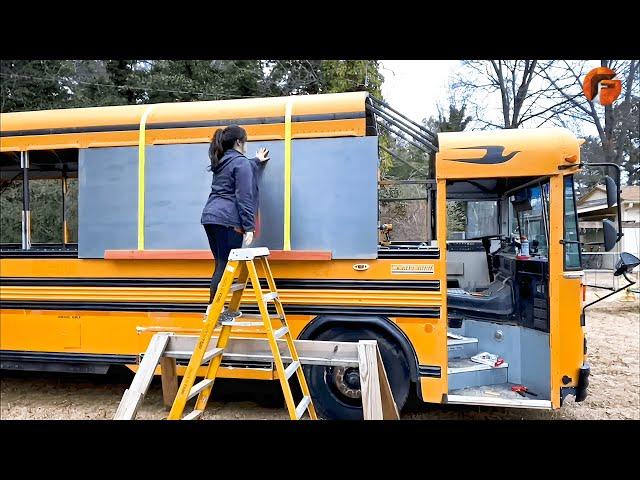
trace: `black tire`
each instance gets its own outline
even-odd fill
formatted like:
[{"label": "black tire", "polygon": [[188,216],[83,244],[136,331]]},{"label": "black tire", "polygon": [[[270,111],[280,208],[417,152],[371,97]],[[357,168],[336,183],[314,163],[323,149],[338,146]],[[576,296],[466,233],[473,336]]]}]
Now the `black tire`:
[{"label": "black tire", "polygon": [[[368,328],[361,328],[355,329],[342,326],[336,326],[317,335],[313,340],[356,342],[360,340],[377,340],[385,368],[398,410],[402,409],[408,397],[411,385],[409,364],[401,348],[386,336]],[[323,418],[333,420],[363,420],[361,398],[349,398],[341,392],[336,379],[336,367],[312,366],[304,366],[305,375],[317,413]],[[357,372],[357,368],[353,368],[350,373]]]}]

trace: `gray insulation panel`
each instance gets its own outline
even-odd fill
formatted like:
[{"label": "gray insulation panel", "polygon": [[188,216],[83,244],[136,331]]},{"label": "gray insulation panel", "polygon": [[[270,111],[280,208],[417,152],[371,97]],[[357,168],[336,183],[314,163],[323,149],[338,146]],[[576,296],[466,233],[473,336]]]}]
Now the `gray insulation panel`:
[{"label": "gray insulation panel", "polygon": [[[377,251],[377,137],[351,137],[331,139],[299,139],[292,142],[291,244],[293,250],[331,250],[334,258],[376,258]],[[145,249],[209,249],[208,243],[200,221],[201,212],[209,194],[212,175],[208,170],[208,144],[149,145],[146,150],[145,229]],[[137,179],[138,147],[86,148],[80,151],[79,178],[79,258],[103,258],[105,249],[137,249]],[[284,141],[253,142],[248,145],[248,156],[253,156],[260,145],[269,148],[271,159],[260,170],[260,226],[255,245],[278,250],[283,249],[284,189]]]},{"label": "gray insulation panel", "polygon": [[80,258],[103,258],[105,249],[137,249],[137,185],[138,179],[137,170],[138,156],[137,149],[128,147],[82,149],[79,151],[78,246]]}]

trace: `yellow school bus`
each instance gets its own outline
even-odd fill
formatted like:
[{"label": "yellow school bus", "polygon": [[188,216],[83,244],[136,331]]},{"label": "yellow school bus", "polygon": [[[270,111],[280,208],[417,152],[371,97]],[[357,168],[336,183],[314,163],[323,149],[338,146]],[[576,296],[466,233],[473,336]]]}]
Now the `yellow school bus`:
[{"label": "yellow school bus", "polygon": [[[145,351],[152,333],[139,333],[143,327],[195,329],[201,325],[214,261],[206,248],[152,248],[145,217],[153,206],[144,200],[152,147],[207,145],[216,129],[234,122],[246,128],[250,142],[283,144],[284,172],[304,159],[290,143],[304,140],[379,139],[381,125],[401,133],[432,155],[431,178],[425,180],[427,210],[426,237],[400,241],[381,239],[372,254],[353,258],[320,248],[273,247],[270,262],[294,338],[341,341],[377,339],[397,405],[401,408],[412,393],[424,402],[550,409],[559,409],[568,394],[580,401],[586,397],[589,370],[584,329],[582,273],[573,177],[581,169],[579,140],[566,129],[478,131],[434,134],[365,92],[339,94],[6,113],[1,116],[1,161],[3,189],[17,177],[23,189],[20,241],[3,243],[0,254],[0,353],[3,368],[105,373],[111,365],[125,365],[135,370],[140,353]],[[100,250],[97,258],[83,255],[83,248],[92,248],[118,228],[94,231],[81,224],[112,214],[97,206],[73,225],[64,213],[61,242],[44,244],[31,237],[34,202],[29,203],[29,183],[36,180],[61,182],[63,204],[72,178],[86,183],[88,190],[80,190],[79,204],[91,202],[92,173],[106,181],[111,173],[90,170],[100,164],[90,156],[127,148],[135,152],[130,214],[133,244]],[[358,372],[352,368],[311,366],[305,369],[316,408],[324,418],[362,418]],[[223,362],[222,377],[273,380],[277,376],[271,365]],[[456,201],[465,211],[465,231],[455,239],[447,228],[447,204]],[[297,193],[284,178],[284,204]],[[286,218],[282,239],[290,235],[296,219]],[[364,207],[376,215],[378,205],[376,199]],[[283,223],[272,226],[262,223],[261,229],[283,229]],[[199,215],[189,220],[199,227]]]}]

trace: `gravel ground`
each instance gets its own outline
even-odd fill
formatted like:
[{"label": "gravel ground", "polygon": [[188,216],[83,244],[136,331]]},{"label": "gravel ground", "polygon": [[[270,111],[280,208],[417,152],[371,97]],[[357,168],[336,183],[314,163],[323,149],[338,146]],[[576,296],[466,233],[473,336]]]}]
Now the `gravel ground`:
[{"label": "gravel ground", "polygon": [[[591,370],[589,394],[584,402],[576,404],[571,397],[559,411],[546,411],[467,406],[428,405],[412,401],[403,411],[402,419],[640,419],[640,310],[637,302],[622,302],[615,300],[590,311],[586,326]],[[123,368],[105,376],[33,372],[2,371],[0,383],[0,419],[109,419],[113,417],[123,393],[130,383],[133,374]],[[274,382],[229,380],[223,379],[217,381],[213,396],[204,415],[203,419],[287,419],[278,384]],[[144,419],[159,419],[167,415],[162,403],[160,380],[154,380],[137,418]]]}]

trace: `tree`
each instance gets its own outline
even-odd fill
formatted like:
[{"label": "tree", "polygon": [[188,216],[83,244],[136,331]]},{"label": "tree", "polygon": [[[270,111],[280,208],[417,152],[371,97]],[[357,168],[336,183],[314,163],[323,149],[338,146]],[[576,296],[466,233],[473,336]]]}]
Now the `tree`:
[{"label": "tree", "polygon": [[[639,180],[638,159],[638,149],[640,145],[638,137],[640,110],[640,82],[639,78],[640,60],[601,60],[601,66],[613,69],[622,80],[622,95],[613,105],[602,107],[588,101],[582,93],[582,80],[592,66],[583,61],[557,61],[544,63],[539,74],[548,82],[551,99],[558,103],[552,109],[554,114],[570,123],[586,122],[596,127],[601,146],[603,160],[618,164],[625,170],[627,184],[637,184]],[[560,104],[561,99],[564,103]]]},{"label": "tree", "polygon": [[[537,60],[474,60],[463,62],[463,67],[456,77],[452,85],[453,90],[463,94],[469,104],[474,108],[476,121],[483,127],[503,128],[508,129],[517,128],[537,120],[540,126],[551,119],[551,111],[546,103],[539,101],[545,98],[550,87],[537,79],[539,69]],[[486,113],[487,107],[496,96],[499,101],[500,109],[499,118]]]},{"label": "tree", "polygon": [[268,72],[265,78],[265,91],[272,95],[307,94],[332,93],[354,91],[368,91],[377,97],[382,98],[380,89],[384,78],[379,71],[379,63],[374,60],[266,60],[263,68]]},{"label": "tree", "polygon": [[68,62],[55,60],[0,60],[0,112],[7,112],[25,110],[35,110],[59,108],[67,103],[72,95],[60,80],[61,77],[70,73]]}]

